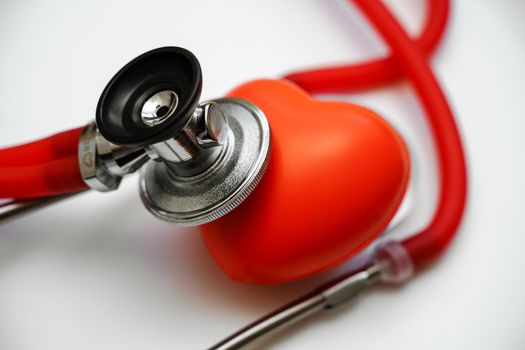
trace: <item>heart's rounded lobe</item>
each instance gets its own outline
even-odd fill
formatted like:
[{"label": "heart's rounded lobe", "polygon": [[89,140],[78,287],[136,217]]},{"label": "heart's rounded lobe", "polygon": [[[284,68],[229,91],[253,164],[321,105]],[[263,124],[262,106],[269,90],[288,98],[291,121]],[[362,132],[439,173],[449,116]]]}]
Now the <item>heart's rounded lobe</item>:
[{"label": "heart's rounded lobe", "polygon": [[245,99],[255,104],[266,114],[271,128],[271,154],[269,164],[262,181],[250,196],[237,209],[219,219],[201,227],[204,242],[222,269],[232,278],[243,282],[260,284],[285,282],[305,277],[330,268],[357,254],[381,234],[399,207],[408,184],[410,164],[406,146],[396,131],[385,121],[372,111],[354,104],[339,102],[324,102],[313,99],[298,87],[286,81],[260,80],[247,83],[230,92],[229,96]]}]

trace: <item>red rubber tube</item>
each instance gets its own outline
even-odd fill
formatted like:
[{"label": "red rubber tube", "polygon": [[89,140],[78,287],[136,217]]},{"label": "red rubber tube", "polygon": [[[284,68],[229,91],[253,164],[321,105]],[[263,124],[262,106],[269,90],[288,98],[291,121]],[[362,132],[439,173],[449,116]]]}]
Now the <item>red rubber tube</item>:
[{"label": "red rubber tube", "polygon": [[8,198],[19,199],[55,195],[77,191],[87,188],[80,174],[78,159],[78,150],[79,138],[83,128],[76,128],[33,142],[0,150],[0,198]]},{"label": "red rubber tube", "polygon": [[[310,93],[331,92],[345,92],[360,89],[370,88],[393,80],[401,77],[401,72],[398,67],[392,54],[387,57],[360,64],[335,67],[331,67],[297,72],[285,76],[285,78],[295,83]],[[428,7],[426,21],[422,34],[415,42],[425,54],[430,54],[436,47],[444,31],[448,16],[449,4],[449,0],[431,0]]]},{"label": "red rubber tube", "polygon": [[398,67],[412,82],[426,111],[433,135],[438,157],[440,172],[440,196],[437,210],[431,222],[425,230],[403,241],[416,267],[429,263],[439,257],[452,240],[461,221],[465,206],[467,189],[467,177],[465,161],[461,139],[452,113],[445,96],[429,66],[424,53],[418,46],[413,43],[397,21],[383,4],[376,0],[353,0],[360,8],[391,48]]},{"label": "red rubber tube", "polygon": [[80,134],[83,128],[78,128],[65,131],[46,138],[22,145],[0,149],[0,168],[33,165],[47,163],[65,157],[76,155],[78,151],[78,146]]},{"label": "red rubber tube", "polygon": [[11,198],[16,199],[41,197],[79,191],[88,187],[82,179],[78,162],[78,158],[76,155],[59,159],[43,164],[31,165],[15,167],[4,167],[0,168],[0,198]]}]

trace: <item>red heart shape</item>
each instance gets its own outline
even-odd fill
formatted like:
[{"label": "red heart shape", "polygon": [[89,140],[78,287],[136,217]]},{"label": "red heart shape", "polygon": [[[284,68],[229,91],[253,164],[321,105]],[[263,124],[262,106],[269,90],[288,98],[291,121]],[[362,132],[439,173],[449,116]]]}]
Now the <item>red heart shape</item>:
[{"label": "red heart shape", "polygon": [[264,112],[270,123],[272,152],[269,164],[262,181],[251,195],[237,208],[220,219],[202,226],[202,237],[218,264],[234,279],[244,282],[261,284],[285,282],[305,277],[335,266],[361,251],[383,231],[399,207],[407,187],[409,175],[409,157],[402,139],[388,123],[368,109],[350,103],[317,101],[294,85],[286,81],[260,80],[247,83],[232,91],[228,96],[246,99],[255,104]]}]

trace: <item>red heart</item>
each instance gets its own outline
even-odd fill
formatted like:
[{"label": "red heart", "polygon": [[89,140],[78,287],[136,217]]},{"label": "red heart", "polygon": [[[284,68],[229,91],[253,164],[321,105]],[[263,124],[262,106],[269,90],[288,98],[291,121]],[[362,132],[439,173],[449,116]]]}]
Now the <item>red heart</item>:
[{"label": "red heart", "polygon": [[321,102],[312,98],[293,84],[285,81],[260,80],[247,83],[232,91],[228,96],[246,99],[255,104],[264,112],[270,123],[272,140],[271,158],[263,179],[256,189],[239,207],[218,220],[202,226],[202,233],[205,243],[220,266],[234,279],[244,282],[261,284],[286,282],[308,276],[335,266],[361,251],[383,231],[399,207],[407,186],[409,175],[409,160],[407,150],[401,138],[389,124],[373,112],[360,106],[341,102]]}]

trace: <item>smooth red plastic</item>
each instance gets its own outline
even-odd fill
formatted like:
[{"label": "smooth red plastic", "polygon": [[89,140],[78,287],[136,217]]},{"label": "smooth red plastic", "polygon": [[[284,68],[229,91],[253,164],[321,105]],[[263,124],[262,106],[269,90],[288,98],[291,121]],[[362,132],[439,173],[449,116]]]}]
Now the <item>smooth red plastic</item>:
[{"label": "smooth red plastic", "polygon": [[438,156],[440,172],[440,196],[437,210],[431,222],[424,231],[403,241],[415,266],[421,266],[430,262],[439,257],[449,244],[454,236],[463,216],[467,190],[467,177],[465,161],[461,139],[453,115],[445,97],[422,51],[411,40],[390,12],[381,2],[374,0],[354,0],[391,48],[398,66],[412,82],[426,111],[433,135]]},{"label": "smooth red plastic", "polygon": [[31,165],[41,164],[77,154],[78,150],[79,137],[83,128],[78,128],[66,131],[29,143],[8,148],[0,149],[0,168],[11,167]]},{"label": "smooth red plastic", "polygon": [[[402,76],[402,72],[399,68],[392,53],[386,57],[359,64],[330,67],[316,69],[296,72],[285,76],[285,78],[295,83],[310,93],[333,92],[345,92],[354,90],[370,88],[382,84],[389,82]],[[428,56],[436,47],[444,31],[448,16],[449,4],[449,0],[431,0],[428,7],[426,21],[422,34],[415,42],[420,49]]]},{"label": "smooth red plastic", "polygon": [[18,199],[39,197],[79,191],[88,187],[83,181],[79,171],[78,157],[75,155],[48,162],[49,163],[16,167],[0,167],[0,198],[14,198]]},{"label": "smooth red plastic", "polygon": [[390,125],[370,110],[356,105],[340,102],[324,102],[313,99],[297,86],[285,81],[261,80],[247,83],[232,91],[228,96],[246,99],[261,108],[271,124],[272,148],[270,162],[262,181],[251,195],[235,210],[223,217],[201,227],[204,241],[219,265],[235,280],[252,283],[281,283],[301,278],[327,269],[351,257],[372,242],[385,228],[400,204],[407,186],[409,175],[409,158],[403,141]]}]

